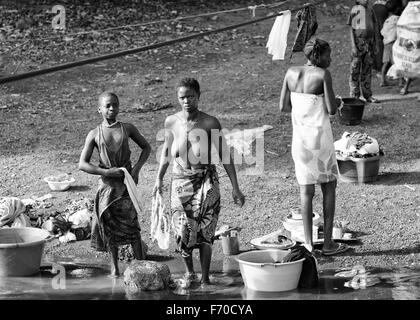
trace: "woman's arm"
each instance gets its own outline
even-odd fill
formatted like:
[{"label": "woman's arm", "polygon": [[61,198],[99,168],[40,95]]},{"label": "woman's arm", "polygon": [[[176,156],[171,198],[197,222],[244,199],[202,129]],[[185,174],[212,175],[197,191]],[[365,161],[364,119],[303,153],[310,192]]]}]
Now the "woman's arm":
[{"label": "woman's arm", "polygon": [[351,53],[352,57],[357,57],[358,53],[355,41],[354,30],[351,26],[350,28],[350,33],[351,49]]},{"label": "woman's arm", "polygon": [[330,72],[326,69],[324,72],[323,79],[323,83],[325,99],[327,110],[330,115],[334,115],[337,111],[337,107],[340,103],[340,101],[335,98],[335,96],[332,85],[332,80]]},{"label": "woman's arm", "polygon": [[89,132],[86,138],[84,147],[81,154],[79,161],[79,170],[83,171],[90,174],[106,176],[107,177],[123,177],[124,174],[123,171],[117,168],[113,168],[107,169],[96,166],[91,164],[90,161],[94,149],[96,144],[95,143],[96,129]]},{"label": "woman's arm", "polygon": [[127,124],[128,130],[129,137],[142,149],[142,150],[139,158],[137,162],[133,167],[131,173],[132,177],[136,184],[138,183],[139,173],[142,167],[147,160],[151,152],[151,147],[147,140],[143,137],[135,126],[131,124]]},{"label": "woman's arm", "polygon": [[[224,167],[229,178],[232,186],[232,196],[235,204],[239,204],[240,207],[242,207],[245,201],[245,197],[242,193],[239,188],[236,172],[235,166],[230,152],[230,149],[227,144],[224,136],[222,130],[220,123],[215,117],[214,121],[211,137],[212,141],[212,145],[216,147],[220,159],[221,159],[223,167]],[[210,153],[211,148],[210,146],[209,151]],[[216,134],[215,131],[219,131]]]},{"label": "woman's arm", "polygon": [[161,153],[160,157],[160,161],[157,175],[153,192],[153,196],[157,192],[162,193],[163,178],[172,159],[171,149],[174,139],[174,134],[172,128],[172,122],[169,116],[165,121],[165,135],[164,142]]},{"label": "woman's arm", "polygon": [[281,93],[279,106],[281,112],[291,112],[292,108],[290,96],[290,91],[288,85],[289,71],[287,71],[285,76],[284,79],[282,88]]}]

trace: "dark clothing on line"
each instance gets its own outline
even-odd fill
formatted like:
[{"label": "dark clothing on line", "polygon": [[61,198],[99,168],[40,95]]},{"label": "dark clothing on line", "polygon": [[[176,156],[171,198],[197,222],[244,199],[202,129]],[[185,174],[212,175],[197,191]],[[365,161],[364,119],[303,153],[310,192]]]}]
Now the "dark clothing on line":
[{"label": "dark clothing on line", "polygon": [[311,5],[306,6],[297,12],[296,17],[298,24],[298,30],[294,42],[291,55],[295,52],[302,52],[306,44],[310,38],[314,35],[316,31],[318,26],[316,16],[316,9],[314,5],[310,4]]}]

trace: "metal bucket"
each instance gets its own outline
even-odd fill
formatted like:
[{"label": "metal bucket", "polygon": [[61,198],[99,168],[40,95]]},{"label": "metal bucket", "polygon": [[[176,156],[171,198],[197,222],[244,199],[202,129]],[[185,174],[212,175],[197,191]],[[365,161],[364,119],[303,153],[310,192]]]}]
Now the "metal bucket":
[{"label": "metal bucket", "polygon": [[224,255],[235,255],[239,253],[239,240],[237,236],[223,236],[221,237],[222,241],[222,248]]},{"label": "metal bucket", "polygon": [[41,229],[27,227],[29,228],[6,228],[0,229],[0,276],[27,276],[35,274],[39,272],[42,257],[45,244],[49,239],[52,239],[48,231]]},{"label": "metal bucket", "polygon": [[360,124],[362,119],[364,110],[365,102],[357,98],[342,98],[343,103],[342,107],[338,109],[339,121],[341,124],[348,125],[356,125]]}]

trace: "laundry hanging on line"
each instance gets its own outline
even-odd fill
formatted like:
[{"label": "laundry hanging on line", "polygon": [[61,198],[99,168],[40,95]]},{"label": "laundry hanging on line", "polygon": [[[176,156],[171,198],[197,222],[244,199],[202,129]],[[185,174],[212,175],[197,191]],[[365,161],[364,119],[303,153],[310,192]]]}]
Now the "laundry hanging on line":
[{"label": "laundry hanging on line", "polygon": [[268,54],[273,55],[272,60],[284,60],[285,53],[287,45],[287,36],[289,31],[291,16],[291,10],[287,10],[282,12],[283,14],[277,17],[271,30],[268,41],[265,48],[268,48]]},{"label": "laundry hanging on line", "polygon": [[292,58],[293,52],[302,52],[305,46],[308,41],[315,33],[318,27],[316,15],[316,8],[313,4],[309,4],[297,12],[296,17],[298,24],[298,30],[295,38],[290,57]]}]

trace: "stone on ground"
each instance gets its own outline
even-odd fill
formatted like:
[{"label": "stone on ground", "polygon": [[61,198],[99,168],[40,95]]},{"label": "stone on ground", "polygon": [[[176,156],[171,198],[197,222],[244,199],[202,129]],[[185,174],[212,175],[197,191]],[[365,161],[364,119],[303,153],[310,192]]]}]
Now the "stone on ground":
[{"label": "stone on ground", "polygon": [[152,261],[140,260],[133,260],[127,268],[124,273],[124,283],[127,288],[131,292],[149,291],[158,290],[163,290],[168,288],[171,281],[171,276],[169,267],[165,264],[159,263]]}]

